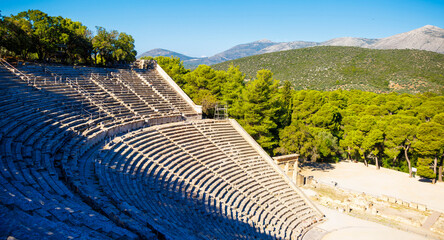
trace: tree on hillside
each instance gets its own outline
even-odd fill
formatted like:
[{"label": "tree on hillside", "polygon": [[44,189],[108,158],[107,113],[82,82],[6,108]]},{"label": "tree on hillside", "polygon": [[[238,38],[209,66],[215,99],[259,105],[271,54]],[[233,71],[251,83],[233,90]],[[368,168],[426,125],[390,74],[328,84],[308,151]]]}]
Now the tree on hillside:
[{"label": "tree on hillside", "polygon": [[97,64],[101,63],[102,65],[109,64],[111,63],[112,59],[112,55],[115,50],[115,49],[114,45],[118,35],[118,32],[114,30],[109,32],[104,28],[102,27],[98,27],[97,25],[96,29],[97,33],[92,40],[93,50],[94,55],[95,53],[95,63]]},{"label": "tree on hillside", "polygon": [[417,166],[418,164],[417,171],[418,175],[423,177],[425,178],[432,179],[432,183],[435,183],[436,174],[430,167],[431,164],[432,166],[433,159],[431,158],[418,158]]},{"label": "tree on hillside", "polygon": [[336,106],[333,106],[329,103],[324,103],[317,112],[313,114],[307,119],[307,123],[320,128],[327,129],[334,134],[338,134],[340,130],[341,123],[342,117],[339,110]]},{"label": "tree on hillside", "polygon": [[280,105],[278,97],[278,91],[279,81],[272,78],[272,73],[268,70],[261,70],[257,72],[256,79],[250,82],[246,85],[246,89],[244,95],[243,117],[239,120],[241,124],[245,129],[264,149],[270,153],[277,144],[277,138],[274,134],[277,130],[277,118],[276,114],[280,109]]},{"label": "tree on hillside", "polygon": [[[433,159],[433,171],[436,177],[438,161],[442,159],[444,152],[444,126],[439,124],[435,122],[427,122],[419,125],[416,136],[417,138],[413,145],[416,152],[425,159]],[[418,161],[418,168],[420,165],[422,169],[429,168],[428,161],[423,161],[421,165]],[[435,182],[435,179],[432,180]]]},{"label": "tree on hillside", "polygon": [[387,100],[382,106],[388,111],[389,115],[392,115],[397,114],[400,109],[402,109],[403,105],[403,103],[399,97],[398,98],[398,94],[393,92],[393,93],[388,94],[386,100]]},{"label": "tree on hillside", "polygon": [[432,121],[443,126],[444,126],[444,112],[442,112],[437,114],[433,117]]},{"label": "tree on hillside", "polygon": [[295,153],[300,154],[301,158],[309,159],[310,161],[315,162],[319,160],[323,161],[326,160],[337,160],[340,151],[339,150],[338,139],[325,129],[319,128],[308,127],[300,123],[299,124],[295,123],[282,129],[279,134],[279,146],[274,152],[278,154],[288,154]]},{"label": "tree on hillside", "polygon": [[[378,156],[380,152],[380,147],[383,141],[383,132],[378,128],[377,123],[377,118],[374,116],[368,115],[364,115],[358,120],[357,127],[358,131],[354,134],[362,135],[362,142],[360,142],[359,149],[360,154],[367,166],[367,156],[374,158],[377,169],[379,169],[379,165]],[[359,143],[355,141],[356,145]]]},{"label": "tree on hillside", "polygon": [[120,33],[115,30],[107,31],[105,28],[96,26],[97,33],[92,40],[93,52],[95,56],[95,63],[98,64],[99,63],[103,65],[112,65],[116,63],[127,63],[135,60],[135,57],[137,53],[134,49],[134,40],[132,36],[125,33]]},{"label": "tree on hillside", "polygon": [[42,61],[46,61],[70,63],[91,63],[91,55],[95,54],[95,61],[104,64],[112,64],[118,62],[124,63],[135,60],[134,40],[131,35],[114,31],[109,32],[99,26],[97,29],[97,34],[93,39],[91,31],[81,23],[59,16],[55,17],[38,10],[28,10],[9,17],[2,17],[0,20],[0,49],[7,55],[19,58],[26,60],[31,59],[37,59]]},{"label": "tree on hillside", "polygon": [[309,157],[313,149],[313,137],[307,127],[302,124],[296,125],[298,124],[293,124],[286,127],[279,132],[279,147],[274,150],[275,154],[282,154],[282,155],[295,153],[300,154],[301,158],[305,158]]},{"label": "tree on hillside", "polygon": [[[357,124],[359,120],[359,113],[362,108],[357,104],[352,104],[341,111],[341,113],[344,117],[342,118],[341,125],[341,129],[343,132],[342,137],[339,142],[340,146],[342,147],[343,151],[347,153],[347,158],[351,160],[351,159],[358,160],[353,157],[359,152],[359,151],[362,140],[356,139]],[[365,162],[366,166],[368,164]]]},{"label": "tree on hillside", "polygon": [[316,161],[319,157],[322,161],[326,160],[331,159],[337,160],[337,155],[339,154],[339,150],[338,139],[334,136],[333,136],[331,132],[323,130],[320,130],[314,137],[314,143],[315,149],[312,156],[312,161]]},{"label": "tree on hillside", "polygon": [[116,49],[113,53],[113,58],[118,62],[123,63],[128,62],[132,62],[136,60],[136,56],[137,52],[134,50],[135,46],[133,37],[132,36],[122,32],[119,35],[119,36],[115,42],[115,49]]},{"label": "tree on hillside", "polygon": [[2,47],[3,47],[19,56],[22,56],[26,59],[29,53],[33,52],[37,53],[39,59],[44,59],[49,55],[54,53],[55,43],[54,39],[59,35],[55,28],[58,27],[53,22],[55,20],[39,10],[29,10],[25,12],[21,12],[16,15],[12,15],[9,17],[4,17],[2,21]]},{"label": "tree on hillside", "polygon": [[60,19],[61,29],[60,42],[61,46],[64,46],[66,56],[61,61],[67,61],[71,63],[76,62],[81,62],[86,63],[90,62],[92,51],[92,42],[91,44],[92,37],[92,33],[84,26],[79,22],[75,22],[70,19],[62,18]]},{"label": "tree on hillside", "polygon": [[30,22],[23,18],[18,19],[11,17],[2,17],[0,20],[0,47],[4,51],[9,51],[18,56],[23,56],[25,60],[28,58],[28,55],[33,44],[35,44],[32,33],[32,27]]},{"label": "tree on hillside", "polygon": [[221,96],[221,102],[228,105],[228,112],[229,116],[237,119],[241,117],[242,113],[242,96],[243,90],[245,86],[244,82],[245,80],[245,75],[241,72],[240,72],[239,68],[232,65],[229,68],[226,73],[226,80],[222,83]]},{"label": "tree on hillside", "polygon": [[368,165],[364,154],[361,154],[363,151],[361,147],[363,139],[363,137],[362,132],[359,131],[355,129],[353,130],[346,131],[346,132],[340,142],[340,146],[344,149],[345,152],[347,152],[347,157],[349,160],[354,159],[353,156],[359,153],[360,155],[364,155],[364,163],[367,167]]},{"label": "tree on hillside", "polygon": [[219,101],[221,88],[226,76],[223,71],[216,71],[210,67],[206,65],[200,65],[193,71],[183,76],[183,79],[186,84],[184,84],[184,90],[193,100],[197,104],[202,105],[202,110],[206,116],[214,116],[214,109],[216,105]]},{"label": "tree on hillside", "polygon": [[417,115],[422,121],[426,121],[427,122],[431,120],[436,114],[441,113],[444,111],[444,106],[443,104],[444,100],[444,96],[437,96],[434,94],[429,94],[431,93],[427,94],[422,94],[423,101],[421,105],[415,108]]},{"label": "tree on hillside", "polygon": [[292,93],[291,83],[288,81],[284,81],[283,86],[281,87],[279,92],[282,104],[282,107],[280,113],[279,111],[280,119],[279,124],[279,128],[283,128],[290,125],[292,116],[293,109],[292,102],[293,96],[292,98],[293,92]]},{"label": "tree on hillside", "polygon": [[369,105],[367,106],[366,107],[364,113],[365,114],[372,116],[380,116],[387,115],[389,113],[385,107],[383,106],[373,105]]},{"label": "tree on hillside", "polygon": [[209,82],[216,81],[216,71],[210,67],[206,65],[199,65],[195,70],[189,73],[184,76],[184,80],[187,84],[184,86],[184,90],[192,99],[197,99],[197,103],[201,102],[202,96],[209,94],[211,94],[211,90],[209,86]]},{"label": "tree on hillside", "polygon": [[21,18],[25,19],[31,23],[32,35],[35,40],[33,46],[36,50],[39,60],[45,60],[56,52],[57,44],[56,40],[59,36],[59,31],[60,29],[56,23],[58,19],[52,18],[45,13],[38,10],[29,10],[26,12],[22,12],[18,14],[16,18]]},{"label": "tree on hillside", "polygon": [[363,144],[364,142],[365,136],[363,132],[359,130],[356,130],[349,133],[350,134],[353,148],[357,151],[359,155],[364,161],[365,166],[369,167],[368,166],[367,155],[367,150]]},{"label": "tree on hillside", "polygon": [[318,91],[308,90],[310,91],[304,91],[296,92],[293,101],[293,107],[292,122],[302,120],[305,122],[311,116],[315,113],[322,107],[326,100],[324,95]]},{"label": "tree on hillside", "polygon": [[376,169],[380,169],[379,156],[383,148],[383,146],[384,132],[377,128],[372,128],[366,135],[363,142],[362,147],[365,150],[363,151],[371,154],[369,155],[373,157],[375,161]]},{"label": "tree on hillside", "polygon": [[418,126],[420,122],[417,118],[409,116],[397,115],[389,119],[387,127],[385,133],[385,146],[384,153],[388,156],[393,159],[394,163],[397,159],[402,149],[406,160],[408,165],[409,177],[412,177],[412,165],[408,154],[411,149],[411,144],[415,139],[417,124]]}]

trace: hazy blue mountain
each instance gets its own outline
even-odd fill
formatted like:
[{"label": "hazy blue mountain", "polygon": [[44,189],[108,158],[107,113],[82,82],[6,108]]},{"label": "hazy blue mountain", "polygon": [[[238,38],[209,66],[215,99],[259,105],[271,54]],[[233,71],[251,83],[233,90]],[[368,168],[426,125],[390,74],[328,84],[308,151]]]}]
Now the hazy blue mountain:
[{"label": "hazy blue mountain", "polygon": [[237,45],[229,49],[210,57],[201,58],[188,56],[175,52],[163,49],[154,49],[146,52],[138,56],[138,58],[145,56],[173,56],[178,57],[183,61],[185,66],[189,68],[193,68],[201,64],[213,65],[222,62],[255,55],[274,52],[296,49],[317,46],[347,46],[367,48],[378,49],[414,49],[431,51],[439,53],[444,53],[444,29],[435,26],[427,25],[426,26],[407,32],[380,39],[374,39],[350,37],[341,37],[322,42],[299,41],[285,42],[275,42],[265,39],[249,43]]},{"label": "hazy blue mountain", "polygon": [[273,46],[280,43],[273,42],[264,38],[263,40],[237,45],[227,50],[210,57],[203,58],[194,60],[190,60],[184,61],[185,66],[192,67],[197,66],[200,64],[205,64],[210,65],[222,62],[240,58],[254,55],[261,54],[261,50],[265,49],[268,47]]},{"label": "hazy blue mountain", "polygon": [[137,56],[137,58],[140,58],[144,56],[153,56],[151,57],[163,56],[168,57],[173,56],[178,57],[182,60],[184,61],[194,59],[196,58],[188,56],[176,52],[164,49],[158,48],[157,48],[145,52]]}]

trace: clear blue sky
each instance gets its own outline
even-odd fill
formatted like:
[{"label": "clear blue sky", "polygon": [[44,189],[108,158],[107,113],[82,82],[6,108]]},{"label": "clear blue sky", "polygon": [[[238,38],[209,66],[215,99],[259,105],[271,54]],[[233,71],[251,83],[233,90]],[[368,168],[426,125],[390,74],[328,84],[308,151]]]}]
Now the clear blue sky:
[{"label": "clear blue sky", "polygon": [[63,16],[82,23],[92,30],[98,25],[110,30],[116,30],[130,34],[135,38],[138,54],[154,48],[164,48],[191,56],[210,56],[238,44],[250,42],[266,38],[275,41],[323,41],[338,37],[354,37],[381,38],[412,30],[429,24],[444,28],[444,0],[434,1],[405,0],[399,1],[382,0],[364,1],[346,1],[342,0],[330,1],[319,0],[311,1],[307,0],[299,1],[263,0],[248,1],[236,0],[213,1],[209,0],[203,1],[184,0],[180,1],[148,1],[136,0],[120,1],[110,0],[106,1],[84,0],[0,0],[0,9],[2,14],[7,16],[31,9],[38,9],[52,16]]}]

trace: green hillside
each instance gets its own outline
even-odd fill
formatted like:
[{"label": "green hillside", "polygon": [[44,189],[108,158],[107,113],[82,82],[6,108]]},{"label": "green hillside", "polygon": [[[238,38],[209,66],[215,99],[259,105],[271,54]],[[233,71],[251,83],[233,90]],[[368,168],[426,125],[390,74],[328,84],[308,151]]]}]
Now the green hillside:
[{"label": "green hillside", "polygon": [[444,94],[444,54],[418,50],[380,50],[351,47],[321,46],[263,54],[243,58],[212,65],[217,70],[227,70],[231,63],[240,67],[240,70],[250,76],[254,76],[259,69],[267,69],[273,72],[275,78],[282,81],[289,80],[296,90],[308,89],[321,90],[348,89],[356,89],[375,92],[387,92],[414,93],[431,91],[440,94]]}]

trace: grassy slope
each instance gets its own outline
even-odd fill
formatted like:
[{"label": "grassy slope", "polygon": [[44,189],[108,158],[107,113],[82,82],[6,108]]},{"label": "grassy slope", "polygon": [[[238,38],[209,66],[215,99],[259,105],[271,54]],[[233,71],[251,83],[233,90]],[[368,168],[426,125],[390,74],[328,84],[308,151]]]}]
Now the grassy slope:
[{"label": "grassy slope", "polygon": [[357,89],[376,92],[387,92],[394,91],[404,93],[411,93],[432,91],[440,94],[444,94],[444,54],[415,50],[380,50],[350,47],[321,46],[257,55],[225,62],[213,65],[214,69],[221,69],[225,70],[232,64],[239,66],[241,71],[250,76],[255,76],[256,70],[267,69],[273,71],[275,79],[291,81],[296,90],[305,89],[328,90],[341,89]]}]

